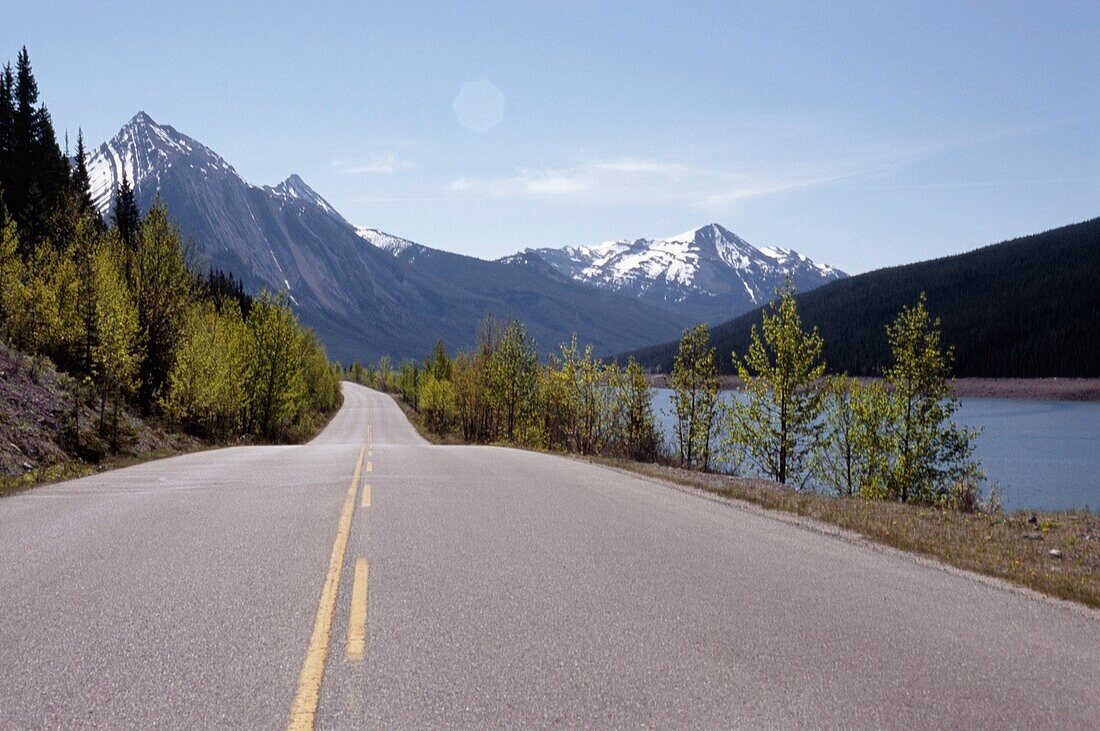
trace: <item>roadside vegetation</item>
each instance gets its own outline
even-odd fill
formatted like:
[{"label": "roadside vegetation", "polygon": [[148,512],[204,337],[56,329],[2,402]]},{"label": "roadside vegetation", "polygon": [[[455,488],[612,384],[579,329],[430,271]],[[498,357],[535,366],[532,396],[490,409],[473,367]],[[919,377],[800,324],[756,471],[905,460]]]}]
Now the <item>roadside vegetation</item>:
[{"label": "roadside vegetation", "polygon": [[830,523],[884,544],[934,557],[957,567],[994,576],[1062,598],[1100,607],[1100,519],[1086,512],[1004,515],[994,488],[986,491],[981,466],[973,457],[976,433],[953,422],[958,403],[952,393],[951,349],[942,345],[939,321],[930,315],[924,295],[903,309],[883,334],[892,354],[879,382],[826,375],[821,336],[801,324],[792,287],[786,286],[766,312],[744,355],[729,354],[744,386],[740,397],[727,401],[719,398],[718,356],[704,325],[685,330],[669,381],[673,392],[667,437],[658,428],[646,372],[632,359],[624,366],[599,360],[572,340],[554,357],[540,363],[533,342],[518,321],[501,326],[490,316],[482,325],[476,350],[450,357],[442,342],[427,359],[396,364],[386,357],[370,367],[355,363],[347,370],[348,379],[395,394],[421,432],[436,441],[509,444],[582,456],[604,464]]},{"label": "roadside vegetation", "polygon": [[[82,136],[78,133],[72,164],[59,146],[47,108],[41,104],[26,49],[21,50],[15,70],[8,64],[0,75],[0,340],[30,357],[35,374],[56,369],[64,374],[70,416],[54,435],[64,456],[92,463],[130,452],[140,437],[131,412],[150,424],[216,442],[245,438],[269,441],[296,440],[313,432],[340,403],[340,368],[330,364],[318,340],[296,320],[284,295],[264,293],[254,299],[229,275],[212,271],[201,277],[190,270],[185,244],[167,209],[156,201],[143,216],[125,176],[114,197],[110,220],[104,222],[92,202]],[[17,459],[9,474],[25,470]],[[0,404],[5,419],[16,417]]]}]

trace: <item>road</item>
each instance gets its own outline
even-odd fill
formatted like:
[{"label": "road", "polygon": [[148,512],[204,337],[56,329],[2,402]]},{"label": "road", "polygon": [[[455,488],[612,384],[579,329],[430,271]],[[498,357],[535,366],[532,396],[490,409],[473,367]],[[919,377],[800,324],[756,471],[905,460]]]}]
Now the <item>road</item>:
[{"label": "road", "polygon": [[571,726],[603,727],[1096,728],[1100,718],[1100,613],[1077,609],[739,506],[576,460],[504,448],[428,446],[387,396],[348,384],[344,406],[324,432],[308,445],[232,448],[173,458],[37,489],[0,500],[0,727],[210,728],[496,727]]}]

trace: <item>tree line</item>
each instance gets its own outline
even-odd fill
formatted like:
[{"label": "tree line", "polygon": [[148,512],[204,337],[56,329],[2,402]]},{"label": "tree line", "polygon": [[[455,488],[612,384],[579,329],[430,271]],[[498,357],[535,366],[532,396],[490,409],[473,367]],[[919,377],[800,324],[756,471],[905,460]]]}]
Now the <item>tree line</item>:
[{"label": "tree line", "polygon": [[652,407],[652,393],[645,373],[633,359],[623,366],[594,357],[591,346],[580,348],[575,337],[544,363],[539,360],[534,340],[519,321],[513,320],[502,326],[490,315],[480,326],[476,349],[450,357],[443,342],[437,343],[433,354],[421,362],[409,360],[396,365],[386,356],[372,367],[354,363],[347,371],[348,379],[398,394],[434,433],[476,443],[500,442],[578,454],[612,456],[651,461],[659,457],[660,439]]},{"label": "tree line", "polygon": [[340,368],[331,364],[316,337],[299,323],[284,296],[264,293],[254,300],[231,275],[211,270],[205,278],[189,270],[185,244],[167,209],[157,201],[143,216],[125,175],[114,195],[110,221],[104,221],[93,204],[82,136],[78,133],[76,155],[71,163],[60,149],[45,105],[39,105],[37,87],[25,47],[19,54],[15,71],[7,64],[0,77],[0,337],[28,354],[51,359],[60,369],[74,376],[98,413],[97,434],[116,450],[121,447],[120,415],[127,404],[200,436],[221,439],[248,434],[275,441],[310,431],[339,402]]},{"label": "tree line", "polygon": [[[890,356],[890,344],[884,336],[885,327],[905,305],[911,304],[925,291],[941,321],[943,339],[955,346],[954,373],[961,377],[1100,377],[1100,217],[1034,235],[996,244],[963,254],[860,274],[798,295],[799,309],[806,324],[818,327],[825,339],[824,357],[831,372],[876,377]],[[761,326],[763,307],[715,327],[711,335],[720,352],[747,349],[753,325]],[[668,372],[676,353],[675,341],[634,352],[643,365]],[[732,361],[723,358],[719,366],[723,373],[736,373]]]},{"label": "tree line", "polygon": [[734,399],[720,399],[719,361],[706,324],[685,330],[671,371],[671,434],[665,440],[655,421],[653,390],[642,367],[631,358],[624,367],[595,358],[590,347],[580,349],[575,337],[546,362],[539,362],[534,343],[520,322],[513,320],[501,328],[491,316],[481,326],[476,349],[450,357],[442,341],[424,361],[393,362],[385,357],[372,367],[355,363],[347,370],[348,379],[398,394],[435,434],[454,435],[467,442],[500,442],[586,455],[601,455],[670,463],[689,469],[763,476],[799,489],[820,489],[840,495],[972,509],[977,508],[982,472],[973,456],[976,433],[953,423],[959,402],[951,395],[951,349],[942,347],[939,320],[930,317],[923,294],[885,329],[892,355],[881,380],[863,381],[843,375],[827,376],[821,334],[803,326],[789,281],[752,331],[750,345],[742,356],[732,353],[732,362],[745,387]]},{"label": "tree line", "polygon": [[807,331],[801,322],[793,289],[788,283],[763,313],[760,327],[751,328],[749,349],[740,357],[734,352],[731,359],[744,388],[740,397],[723,403],[718,396],[718,363],[705,324],[684,332],[672,370],[673,399],[677,416],[676,448],[679,465],[710,470],[716,461],[735,471],[761,475],[795,487],[817,487],[840,495],[974,509],[983,473],[973,455],[976,432],[954,423],[959,401],[952,396],[951,375],[952,349],[942,347],[940,321],[930,316],[923,293],[885,329],[891,355],[881,380],[861,381],[845,375],[825,376],[824,341],[816,328]]}]

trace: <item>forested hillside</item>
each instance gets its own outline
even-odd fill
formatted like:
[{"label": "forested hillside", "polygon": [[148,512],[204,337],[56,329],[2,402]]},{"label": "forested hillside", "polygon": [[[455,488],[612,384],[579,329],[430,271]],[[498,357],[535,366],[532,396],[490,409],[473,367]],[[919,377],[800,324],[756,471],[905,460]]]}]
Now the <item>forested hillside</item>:
[{"label": "forested hillside", "polygon": [[[277,441],[309,433],[339,402],[340,375],[312,333],[300,325],[284,298],[263,293],[253,300],[233,277],[212,270],[204,277],[188,268],[185,243],[165,207],[157,202],[143,214],[127,181],[123,179],[106,222],[93,205],[82,137],[78,134],[72,163],[60,147],[48,112],[39,97],[28,54],[23,48],[14,71],[9,64],[0,76],[0,339],[29,356],[48,373],[47,359],[72,378],[73,414],[91,407],[96,422],[86,434],[78,429],[66,439],[101,443],[105,451],[121,452],[129,438],[127,413],[131,410],[199,436],[222,440],[246,434]],[[14,418],[0,406],[0,418]]]},{"label": "forested hillside", "polygon": [[[944,258],[874,271],[839,281],[797,296],[799,310],[806,325],[818,327],[824,339],[824,357],[830,371],[861,375],[880,375],[890,353],[885,328],[903,306],[915,304],[921,292],[926,292],[930,312],[941,319],[943,340],[955,350],[955,375],[963,377],[1100,377],[1100,218]],[[761,322],[762,310],[756,310],[713,329],[723,372],[732,372],[731,352],[745,353],[753,326]],[[634,353],[645,366],[669,372],[676,352],[676,343],[668,343]]]}]

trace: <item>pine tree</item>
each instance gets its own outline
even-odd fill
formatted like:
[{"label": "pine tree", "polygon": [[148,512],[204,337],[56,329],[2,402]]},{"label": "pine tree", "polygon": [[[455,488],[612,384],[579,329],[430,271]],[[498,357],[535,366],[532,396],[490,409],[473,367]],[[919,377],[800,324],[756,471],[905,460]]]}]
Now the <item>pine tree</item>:
[{"label": "pine tree", "polygon": [[[60,150],[46,106],[38,104],[38,88],[25,46],[19,54],[14,78],[7,67],[0,81],[0,146],[5,147],[0,165],[0,181],[8,210],[19,226],[21,252],[26,262],[39,244],[48,238],[65,199],[69,184],[68,164]],[[57,241],[59,248],[65,242]]]},{"label": "pine tree", "polygon": [[800,485],[805,475],[817,421],[822,405],[822,394],[816,383],[824,374],[825,365],[821,358],[823,342],[817,331],[805,332],[798,314],[793,287],[789,280],[777,291],[778,297],[764,314],[761,331],[753,326],[749,350],[743,360],[733,357],[748,400],[735,402],[729,409],[731,439],[745,447],[749,456],[760,471],[780,483]]},{"label": "pine tree", "polygon": [[[10,64],[5,64],[0,75],[0,189],[9,188],[11,183],[10,177],[12,168],[11,154],[13,149],[13,140],[15,115],[14,96],[14,77]],[[3,202],[2,196],[0,202]]]},{"label": "pine tree", "polygon": [[92,199],[90,177],[87,169],[86,152],[83,139],[82,130],[78,128],[77,149],[72,174],[72,188],[80,214],[92,218],[101,229],[102,221]]},{"label": "pine tree", "polygon": [[132,250],[137,249],[141,225],[140,213],[136,203],[134,192],[124,169],[121,182],[116,190],[113,217],[113,222],[124,244]]},{"label": "pine tree", "polygon": [[680,467],[710,469],[712,454],[711,454],[717,415],[719,382],[714,348],[710,346],[709,330],[704,323],[684,331],[671,373],[674,411],[677,418],[676,431]]}]

